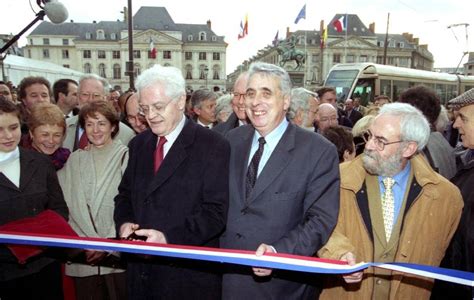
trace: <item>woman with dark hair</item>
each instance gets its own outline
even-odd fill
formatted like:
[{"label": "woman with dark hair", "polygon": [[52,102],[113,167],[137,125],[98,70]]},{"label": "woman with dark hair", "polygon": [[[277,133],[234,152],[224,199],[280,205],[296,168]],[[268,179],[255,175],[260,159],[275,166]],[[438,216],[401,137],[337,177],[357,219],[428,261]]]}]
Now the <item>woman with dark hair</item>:
[{"label": "woman with dark hair", "polygon": [[22,139],[23,147],[48,155],[52,161],[56,169],[57,170],[61,169],[66,162],[70,154],[70,150],[65,148],[61,147],[65,137],[66,131],[66,124],[63,113],[59,107],[53,104],[47,103],[42,103],[35,106],[31,111],[28,121],[29,135],[24,135]]},{"label": "woman with dark hair", "polygon": [[352,133],[340,126],[333,126],[325,130],[322,134],[323,136],[336,146],[338,153],[340,163],[342,163],[354,159],[356,153]]},{"label": "woman with dark hair", "polygon": [[[26,218],[34,217],[46,210],[53,210],[67,220],[68,210],[57,177],[55,169],[48,157],[36,152],[18,147],[21,136],[20,114],[16,105],[0,96],[0,225]],[[4,245],[0,245],[0,299],[62,299],[61,268],[57,261],[43,254],[39,254],[28,259],[25,264],[20,264],[10,250]]]},{"label": "woman with dark hair", "polygon": [[[70,210],[70,225],[81,237],[112,238],[116,236],[115,225],[113,220],[114,202],[122,176],[128,161],[128,148],[119,142],[112,139],[119,131],[119,120],[114,108],[108,103],[104,101],[99,101],[84,105],[79,114],[79,124],[84,131],[90,143],[86,150],[79,149],[72,153],[63,169],[58,172],[59,180],[64,192],[64,196]],[[66,266],[66,274],[74,278],[77,299],[89,299],[93,295],[95,299],[124,299],[126,295],[124,270],[120,268],[101,266],[111,253],[92,250],[85,250],[85,263],[73,263]]]}]

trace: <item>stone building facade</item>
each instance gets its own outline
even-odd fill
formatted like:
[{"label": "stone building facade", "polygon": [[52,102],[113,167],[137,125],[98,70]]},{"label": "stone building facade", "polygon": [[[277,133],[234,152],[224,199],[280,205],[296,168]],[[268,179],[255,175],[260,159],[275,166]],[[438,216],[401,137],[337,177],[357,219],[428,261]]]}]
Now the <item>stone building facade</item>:
[{"label": "stone building facade", "polygon": [[[212,29],[210,20],[205,24],[175,24],[165,7],[141,7],[133,17],[133,42],[134,72],[135,76],[155,64],[177,67],[181,69],[186,80],[186,86],[188,91],[204,88],[216,90],[224,90],[226,81],[226,52],[227,44],[222,36],[216,35]],[[47,61],[86,73],[95,73],[107,79],[112,86],[126,90],[129,86],[129,77],[125,75],[126,64],[129,59],[128,42],[128,26],[124,17],[124,20],[83,23],[70,22],[61,24],[53,24],[49,22],[43,22],[31,32],[27,38],[27,44],[24,50],[24,55],[29,58]],[[156,56],[151,52],[152,44],[156,50]]]}]

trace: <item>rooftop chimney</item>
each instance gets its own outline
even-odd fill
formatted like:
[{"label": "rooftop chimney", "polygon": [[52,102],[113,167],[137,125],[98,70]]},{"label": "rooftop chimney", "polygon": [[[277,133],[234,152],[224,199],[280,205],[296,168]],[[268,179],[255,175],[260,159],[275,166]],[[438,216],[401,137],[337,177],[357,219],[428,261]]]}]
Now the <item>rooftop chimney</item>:
[{"label": "rooftop chimney", "polygon": [[375,22],[371,23],[369,25],[369,31],[373,33],[375,33]]},{"label": "rooftop chimney", "polygon": [[210,30],[212,30],[211,25],[211,20],[207,20],[207,25]]}]

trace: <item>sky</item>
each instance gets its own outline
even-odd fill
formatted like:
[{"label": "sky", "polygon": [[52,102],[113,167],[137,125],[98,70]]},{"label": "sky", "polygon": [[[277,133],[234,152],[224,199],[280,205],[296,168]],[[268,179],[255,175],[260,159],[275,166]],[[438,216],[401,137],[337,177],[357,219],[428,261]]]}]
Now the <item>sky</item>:
[{"label": "sky", "polygon": [[[318,30],[321,19],[327,24],[338,13],[357,14],[364,24],[368,27],[370,23],[375,22],[376,33],[386,33],[387,13],[390,13],[389,33],[396,34],[408,32],[419,38],[421,44],[427,44],[435,59],[434,67],[456,67],[465,51],[474,51],[474,23],[469,26],[460,25],[448,27],[448,26],[472,22],[472,10],[474,5],[468,0],[350,0],[316,1],[294,0],[289,1],[267,0],[240,0],[236,1],[220,0],[203,0],[195,1],[173,0],[133,0],[132,9],[134,13],[142,6],[165,6],[175,23],[204,24],[211,19],[213,31],[220,36],[224,36],[227,43],[227,73],[231,73],[240,63],[256,54],[258,50],[270,45],[278,29],[280,38],[284,37],[288,26],[290,31],[301,30]],[[68,23],[71,18],[75,22],[112,21],[124,18],[120,12],[127,4],[127,0],[58,0],[65,5],[69,13]],[[2,0],[2,15],[0,19],[0,34],[16,34],[34,19],[35,15],[31,7],[37,12],[39,9],[35,0]],[[241,23],[248,13],[249,35],[243,39],[237,40]],[[300,20],[298,24],[294,24],[295,19],[304,4],[306,4],[306,19]],[[29,30],[20,40],[20,46],[25,45]],[[468,60],[465,56],[462,63]]]}]

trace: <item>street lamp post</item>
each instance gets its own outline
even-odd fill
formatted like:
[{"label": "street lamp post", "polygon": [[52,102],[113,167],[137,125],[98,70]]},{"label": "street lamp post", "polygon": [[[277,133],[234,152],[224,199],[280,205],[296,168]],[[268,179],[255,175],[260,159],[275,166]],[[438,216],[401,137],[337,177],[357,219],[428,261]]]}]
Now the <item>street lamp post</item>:
[{"label": "street lamp post", "polygon": [[204,69],[205,81],[206,84],[205,85],[207,90],[208,86],[208,76],[209,68],[206,66]]}]

